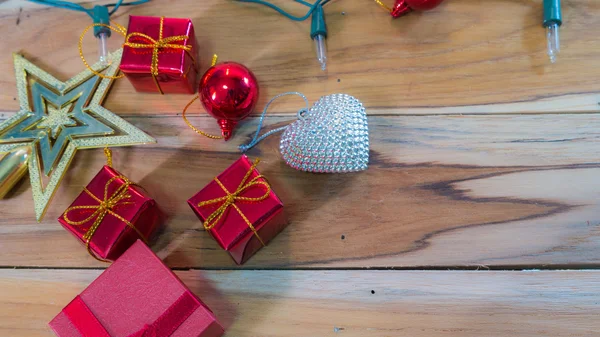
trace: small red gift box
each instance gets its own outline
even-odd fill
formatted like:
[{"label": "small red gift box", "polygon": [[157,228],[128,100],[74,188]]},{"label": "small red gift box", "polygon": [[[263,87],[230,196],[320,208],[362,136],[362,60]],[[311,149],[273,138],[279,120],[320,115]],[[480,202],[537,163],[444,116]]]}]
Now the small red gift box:
[{"label": "small red gift box", "polygon": [[257,160],[253,165],[244,154],[240,159],[235,162],[187,202],[200,219],[204,222],[204,226],[223,249],[227,250],[237,264],[242,264],[280,232],[287,224],[282,203],[256,168]]},{"label": "small red gift box", "polygon": [[224,331],[211,311],[177,277],[143,242],[138,241],[129,249],[59,313],[49,324],[57,336],[62,337],[221,337]]},{"label": "small red gift box", "polygon": [[130,16],[129,25],[120,66],[121,70],[130,81],[136,90],[140,92],[180,93],[192,94],[196,91],[197,71],[197,43],[193,25],[190,19],[137,16]]},{"label": "small red gift box", "polygon": [[110,166],[104,166],[101,170],[84,189],[71,205],[58,219],[61,224],[87,246],[91,255],[100,260],[114,261],[138,239],[148,240],[157,228],[162,216],[154,200],[148,196],[144,190],[130,181]]}]

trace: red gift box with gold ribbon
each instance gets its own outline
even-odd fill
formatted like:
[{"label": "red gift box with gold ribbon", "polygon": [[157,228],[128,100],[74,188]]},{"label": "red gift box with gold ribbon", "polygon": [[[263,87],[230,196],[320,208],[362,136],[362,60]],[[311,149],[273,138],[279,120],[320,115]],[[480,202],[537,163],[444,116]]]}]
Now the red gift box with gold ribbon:
[{"label": "red gift box with gold ribbon", "polygon": [[155,202],[142,188],[109,166],[104,166],[79,195],[70,206],[58,219],[62,226],[74,235],[85,245],[92,256],[100,260],[114,261],[138,239],[146,240],[150,238],[157,228],[162,218],[162,214]]},{"label": "red gift box with gold ribbon", "polygon": [[193,24],[190,19],[140,16],[130,16],[129,23],[121,60],[120,68],[138,92],[179,93],[192,94],[196,91],[198,54],[197,45]]},{"label": "red gift box with gold ribbon", "polygon": [[223,330],[210,309],[196,296],[186,286],[142,241],[137,241],[126,252],[62,310],[49,324],[57,336],[62,337],[222,337]]},{"label": "red gift box with gold ribbon", "polygon": [[235,162],[195,195],[188,200],[189,205],[203,223],[206,230],[210,233],[220,246],[228,252],[237,264],[242,264],[280,232],[288,223],[284,211],[282,202],[273,191],[266,178],[262,176],[256,168],[258,161],[251,163],[247,156],[243,156]]}]

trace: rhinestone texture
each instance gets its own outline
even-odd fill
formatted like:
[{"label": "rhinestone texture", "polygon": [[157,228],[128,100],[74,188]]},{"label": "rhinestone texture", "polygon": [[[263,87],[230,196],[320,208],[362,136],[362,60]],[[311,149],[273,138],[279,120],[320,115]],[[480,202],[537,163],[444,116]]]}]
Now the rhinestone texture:
[{"label": "rhinestone texture", "polygon": [[300,115],[300,119],[289,125],[281,136],[280,151],[284,160],[289,166],[302,171],[321,173],[338,173],[362,171],[367,169],[369,160],[369,144],[368,125],[364,106],[358,99],[346,94],[335,94],[321,97],[309,110]]}]

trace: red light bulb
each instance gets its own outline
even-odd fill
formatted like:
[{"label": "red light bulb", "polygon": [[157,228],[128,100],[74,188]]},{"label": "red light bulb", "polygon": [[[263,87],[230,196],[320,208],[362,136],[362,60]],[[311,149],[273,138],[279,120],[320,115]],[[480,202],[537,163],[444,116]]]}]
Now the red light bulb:
[{"label": "red light bulb", "polygon": [[396,0],[395,4],[392,10],[391,15],[395,18],[402,16],[408,13],[413,10],[422,11],[429,10],[434,8],[438,6],[438,5],[445,0]]}]

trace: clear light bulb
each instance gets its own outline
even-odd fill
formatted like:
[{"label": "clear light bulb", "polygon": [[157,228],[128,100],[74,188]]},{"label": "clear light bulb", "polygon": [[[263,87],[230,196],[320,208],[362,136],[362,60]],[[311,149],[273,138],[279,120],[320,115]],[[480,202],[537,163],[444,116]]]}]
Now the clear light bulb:
[{"label": "clear light bulb", "polygon": [[314,39],[316,48],[316,55],[318,60],[321,65],[321,68],[323,71],[326,70],[327,55],[326,54],[326,38],[322,35],[316,35]]},{"label": "clear light bulb", "polygon": [[99,61],[102,62],[107,62],[108,60],[108,52],[107,39],[108,37],[106,33],[101,33],[99,34],[98,35],[98,45]]},{"label": "clear light bulb", "polygon": [[556,23],[550,23],[546,28],[547,32],[547,52],[550,59],[551,63],[555,63],[557,56],[560,51],[559,25]]}]

